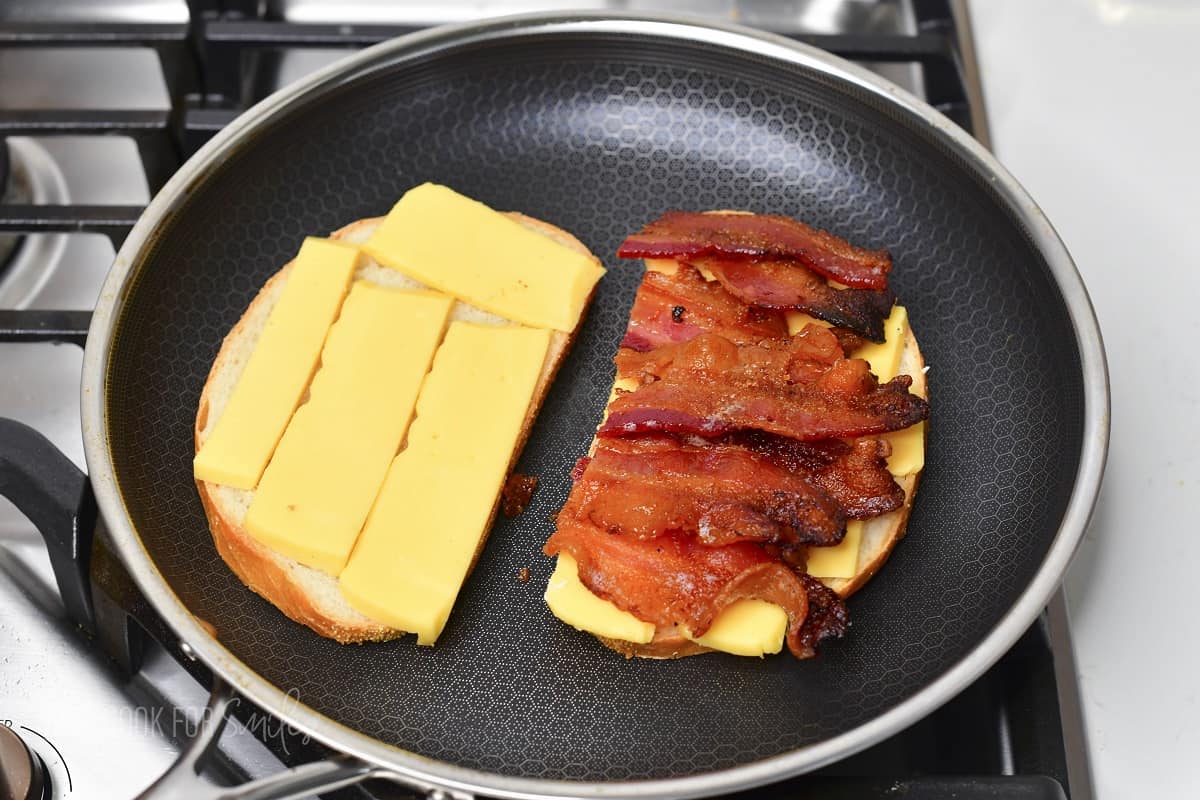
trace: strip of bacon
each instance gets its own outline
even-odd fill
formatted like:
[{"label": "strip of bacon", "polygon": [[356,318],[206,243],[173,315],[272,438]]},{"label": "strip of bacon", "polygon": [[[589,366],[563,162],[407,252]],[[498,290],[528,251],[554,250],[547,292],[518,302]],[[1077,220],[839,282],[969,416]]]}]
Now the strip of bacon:
[{"label": "strip of bacon", "polygon": [[579,517],[607,532],[648,539],[676,530],[694,536],[705,546],[722,546],[745,540],[770,542],[790,546],[801,544],[835,545],[845,536],[845,516],[835,501],[797,472],[736,444],[688,445],[665,435],[632,438],[600,440],[561,513]]},{"label": "strip of bacon", "polygon": [[815,656],[818,643],[827,639],[843,637],[849,625],[848,611],[841,597],[819,580],[807,574],[801,574],[800,579],[805,588],[807,595],[808,612],[797,637],[801,652],[797,657],[804,658]]},{"label": "strip of bacon", "polygon": [[678,211],[669,211],[621,243],[617,255],[626,258],[690,258],[715,253],[730,256],[774,256],[794,259],[820,274],[851,287],[885,290],[892,260],[886,251],[862,249],[834,235],[785,216],[758,214],[712,214]]},{"label": "strip of bacon", "polygon": [[905,493],[888,470],[886,458],[891,454],[891,445],[886,440],[868,437],[845,441],[840,439],[806,442],[756,431],[734,434],[722,440],[750,449],[783,469],[800,473],[836,501],[847,517],[853,519],[866,519],[893,511],[904,505]]},{"label": "strip of bacon", "polygon": [[716,437],[740,430],[760,430],[804,441],[865,436],[901,429],[928,417],[928,403],[908,391],[912,378],[904,374],[880,386],[864,360],[844,358],[836,337],[825,329],[811,324],[791,339],[738,345],[717,334],[704,334],[671,349],[669,362],[664,354],[641,375],[645,384],[635,392],[617,393],[599,436],[625,436],[654,432]]},{"label": "strip of bacon", "polygon": [[848,356],[852,356],[854,352],[867,344],[868,340],[856,332],[840,327],[832,327],[830,330],[838,340],[844,354]]},{"label": "strip of bacon", "polygon": [[630,316],[630,321],[622,346],[642,353],[662,345],[682,342],[706,332],[724,332],[732,338],[752,340],[787,336],[787,326],[781,312],[749,306],[730,294],[719,284],[707,282],[693,267],[681,264],[673,275],[648,270],[639,287]]},{"label": "strip of bacon", "polygon": [[753,306],[775,309],[799,309],[837,326],[851,330],[873,341],[885,341],[884,322],[895,302],[895,294],[889,289],[834,289],[820,276],[797,261],[771,258],[753,259],[708,256],[689,261],[694,267],[708,269],[731,295]]},{"label": "strip of bacon", "polygon": [[706,547],[687,535],[673,534],[647,540],[607,533],[592,525],[561,514],[557,529],[543,549],[550,557],[566,551],[577,560],[580,580],[593,593],[643,620],[664,628],[681,623],[695,636],[704,635],[721,612],[742,598],[760,599],[781,606],[788,616],[787,643],[790,651],[800,659],[812,656],[812,635],[803,635],[808,609],[808,592],[799,575],[761,545],[745,541],[722,547]]},{"label": "strip of bacon", "polygon": [[[845,356],[840,340],[832,330],[811,324],[791,339],[782,339],[773,343],[767,340],[756,341],[739,341],[715,332],[704,332],[709,335],[704,344],[698,342],[691,348],[685,341],[674,345],[664,345],[644,353],[621,347],[615,358],[618,377],[633,378],[643,383],[649,383],[664,376],[680,356],[699,353],[702,360],[712,360],[699,351],[701,347],[706,351],[721,345],[717,350],[728,351],[731,344],[736,348],[741,345],[762,345],[757,349],[746,349],[738,352],[737,358],[761,364],[766,368],[788,370],[793,363],[799,368],[806,363],[811,363],[813,370],[823,371]],[[722,363],[727,367],[735,366],[737,362],[726,357]]]}]

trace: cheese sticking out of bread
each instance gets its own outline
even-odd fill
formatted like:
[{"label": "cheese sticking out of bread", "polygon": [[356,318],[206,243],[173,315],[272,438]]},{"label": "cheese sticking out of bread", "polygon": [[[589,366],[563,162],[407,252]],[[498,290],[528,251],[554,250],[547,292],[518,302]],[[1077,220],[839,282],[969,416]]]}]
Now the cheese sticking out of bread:
[{"label": "cheese sticking out of bread", "polygon": [[418,634],[418,644],[433,644],[441,633],[463,582],[481,546],[526,419],[550,341],[549,331],[515,326],[488,326],[454,321],[449,328],[421,392],[405,449],[394,460],[366,525],[340,578],[340,588],[350,604],[366,615],[395,628]]},{"label": "cheese sticking out of bread", "polygon": [[852,520],[847,523],[845,536],[841,542],[834,546],[815,547],[809,548],[807,555],[806,568],[810,574],[825,579],[848,579],[854,577],[857,571],[864,523],[860,520]]},{"label": "cheese sticking out of bread", "polygon": [[787,310],[785,313],[785,319],[788,326],[789,335],[793,336],[800,332],[803,328],[810,324],[814,324],[824,327],[832,327],[831,323],[825,321],[812,316],[804,312],[795,310]]},{"label": "cheese sticking out of bread", "polygon": [[923,470],[925,461],[926,422],[921,422],[909,427],[880,436],[891,444],[892,452],[887,461],[888,469],[894,476],[905,476],[914,474]]},{"label": "cheese sticking out of bread", "polygon": [[728,607],[714,622],[703,636],[695,637],[685,628],[681,631],[688,640],[708,648],[741,656],[758,657],[778,653],[782,648],[787,626],[787,615],[779,606],[762,600],[754,599],[742,599]]},{"label": "cheese sticking out of bread", "polygon": [[389,213],[364,247],[379,262],[431,287],[523,325],[563,331],[573,330],[593,288],[604,272],[595,259],[529,229],[479,203],[440,185],[424,184],[407,192]]},{"label": "cheese sticking out of bread", "polygon": [[655,634],[655,625],[641,620],[589,591],[578,578],[577,563],[571,555],[564,552],[557,557],[556,567],[548,582],[544,597],[546,603],[556,617],[578,629],[599,636],[643,644],[650,642]]},{"label": "cheese sticking out of bread", "polygon": [[444,330],[453,300],[441,294],[393,289],[356,280],[344,302],[341,314],[330,330],[321,357],[321,367],[312,380],[309,399],[297,409],[259,483],[245,519],[245,527],[259,542],[305,565],[336,575],[344,567],[390,464],[408,428],[420,388]]},{"label": "cheese sticking out of bread", "polygon": [[333,240],[306,238],[294,262],[289,281],[274,306],[220,419],[202,444],[194,459],[195,478],[241,489],[254,489],[293,413],[302,398],[315,368],[329,327],[337,315],[358,262],[358,248]]},{"label": "cheese sticking out of bread", "polygon": [[880,383],[885,383],[893,379],[898,373],[908,329],[907,309],[898,304],[893,306],[888,318],[884,321],[885,341],[881,343],[868,343],[855,351],[852,356],[866,360],[870,364],[871,370],[878,378]]}]

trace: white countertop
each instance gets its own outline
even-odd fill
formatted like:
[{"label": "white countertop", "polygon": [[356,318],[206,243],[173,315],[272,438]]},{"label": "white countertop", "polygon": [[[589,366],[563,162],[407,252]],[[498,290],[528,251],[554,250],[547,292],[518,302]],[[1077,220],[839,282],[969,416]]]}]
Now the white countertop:
[{"label": "white countertop", "polygon": [[1066,582],[1097,798],[1200,798],[1200,628],[1192,616],[1200,606],[1200,393],[1195,376],[1200,328],[1200,257],[1190,240],[1200,227],[1200,4],[1191,0],[1071,0],[1007,2],[973,0],[971,12],[994,150],[1047,213],[1075,258],[1098,313],[1111,370],[1112,438],[1105,483],[1095,517]]}]

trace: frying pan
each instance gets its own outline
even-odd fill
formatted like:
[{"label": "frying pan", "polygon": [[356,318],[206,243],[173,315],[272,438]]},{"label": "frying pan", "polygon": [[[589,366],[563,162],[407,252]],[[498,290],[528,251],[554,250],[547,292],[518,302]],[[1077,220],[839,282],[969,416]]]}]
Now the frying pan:
[{"label": "frying pan", "polygon": [[[1100,336],[1084,287],[1062,243],[1031,199],[990,155],[936,111],[852,64],[780,38],[735,27],[648,18],[571,17],[524,17],[427,32],[371,47],[269,98],[240,117],[184,166],[149,206],[116,258],[95,313],[86,351],[82,393],[87,460],[94,491],[115,547],[147,598],[191,652],[252,703],[346,755],[275,777],[265,797],[381,776],[429,791],[511,797],[683,797],[727,792],[781,779],[849,755],[927,715],[985,671],[1035,619],[1060,579],[1089,517],[1100,482],[1107,441],[1107,377]],[[907,307],[927,361],[933,406],[926,472],[906,538],[880,574],[850,601],[852,630],[810,662],[711,655],[675,661],[626,660],[551,617],[540,596],[552,564],[539,553],[568,490],[570,465],[586,448],[611,384],[612,360],[641,271],[612,257],[620,238],[667,208],[729,208],[788,214],[894,256],[892,284]],[[213,549],[191,476],[192,424],[200,389],[222,339],[267,277],[292,256],[303,237],[385,212],[404,190],[426,179],[447,184],[496,208],[519,210],[571,230],[609,266],[585,325],[547,400],[517,468],[542,479],[532,506],[514,521],[500,520],[435,649],[402,642],[343,647],[293,623],[239,583]],[[514,579],[521,566],[533,571],[528,585]]]}]

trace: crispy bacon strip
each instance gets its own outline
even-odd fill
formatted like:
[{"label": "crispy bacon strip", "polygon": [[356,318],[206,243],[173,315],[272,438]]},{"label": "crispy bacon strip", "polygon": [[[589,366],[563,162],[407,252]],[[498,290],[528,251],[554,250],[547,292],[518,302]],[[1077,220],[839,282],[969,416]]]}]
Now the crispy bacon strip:
[{"label": "crispy bacon strip", "polygon": [[848,329],[876,342],[885,341],[884,321],[895,302],[895,294],[889,289],[834,289],[820,276],[796,261],[770,258],[751,259],[708,256],[689,261],[694,267],[708,269],[731,295],[753,306],[777,309],[799,309],[836,326]]},{"label": "crispy bacon strip", "polygon": [[840,439],[806,442],[756,431],[748,431],[731,435],[723,440],[751,450],[782,468],[801,474],[835,500],[849,519],[865,519],[893,511],[904,505],[905,493],[888,470],[886,460],[892,449],[886,440],[868,437],[846,441]]},{"label": "crispy bacon strip", "polygon": [[663,627],[682,624],[695,636],[704,635],[721,612],[742,598],[756,598],[779,605],[788,615],[787,643],[790,651],[799,658],[812,656],[811,635],[803,636],[808,609],[808,592],[799,575],[758,544],[742,542],[722,547],[707,547],[680,533],[647,540],[607,533],[594,526],[561,514],[557,529],[543,549],[550,557],[566,551],[578,562],[580,580],[590,591],[645,621]]},{"label": "crispy bacon strip", "polygon": [[906,427],[928,417],[928,403],[908,391],[912,378],[904,374],[880,386],[864,360],[845,358],[833,333],[811,324],[789,340],[738,345],[717,334],[704,334],[673,348],[645,367],[641,379],[648,382],[635,392],[619,394],[611,404],[609,417],[599,430],[599,436],[626,436],[654,431],[714,438],[739,430],[759,430],[805,441],[873,435]]},{"label": "crispy bacon strip", "polygon": [[692,267],[681,263],[673,276],[648,269],[637,292],[622,346],[637,351],[644,352],[665,344],[679,343],[705,332],[724,332],[732,338],[752,340],[787,336],[787,326],[782,315],[776,311],[751,307],[729,293],[718,284],[708,282]]},{"label": "crispy bacon strip", "polygon": [[845,633],[849,624],[847,608],[839,595],[816,578],[806,574],[799,575],[807,594],[808,613],[797,637],[801,648],[801,653],[796,656],[800,658],[808,658],[816,655],[816,647],[821,641],[832,638],[841,638]]},{"label": "crispy bacon strip", "polygon": [[715,253],[727,256],[774,256],[794,259],[818,273],[851,287],[882,290],[887,288],[887,277],[891,267],[890,255],[886,251],[862,249],[834,235],[785,216],[760,214],[756,215],[712,214],[678,211],[669,211],[621,243],[617,255],[626,258],[690,258]]},{"label": "crispy bacon strip", "polygon": [[745,540],[770,542],[791,546],[800,544],[833,545],[841,541],[845,533],[845,517],[838,504],[799,473],[735,444],[688,445],[670,437],[650,436],[631,439],[600,439],[561,513],[585,520],[605,531],[649,540],[675,530],[694,536],[705,546],[722,546]]},{"label": "crispy bacon strip", "polygon": [[868,340],[856,332],[840,327],[832,327],[830,330],[838,340],[843,352],[847,356],[851,356],[859,349],[867,344]]},{"label": "crispy bacon strip", "polygon": [[[635,378],[643,383],[650,383],[663,377],[682,356],[682,362],[698,358],[709,367],[717,366],[711,359],[719,354],[725,367],[737,366],[739,361],[745,361],[747,367],[758,363],[765,368],[787,371],[792,367],[803,372],[806,368],[815,375],[834,364],[845,355],[838,338],[830,329],[811,324],[794,337],[773,342],[767,340],[742,342],[714,332],[707,332],[702,341],[665,345],[644,353],[621,348],[614,360],[618,369],[618,376]],[[759,347],[740,349],[740,345],[759,345]],[[729,357],[736,352],[736,358]]]}]

